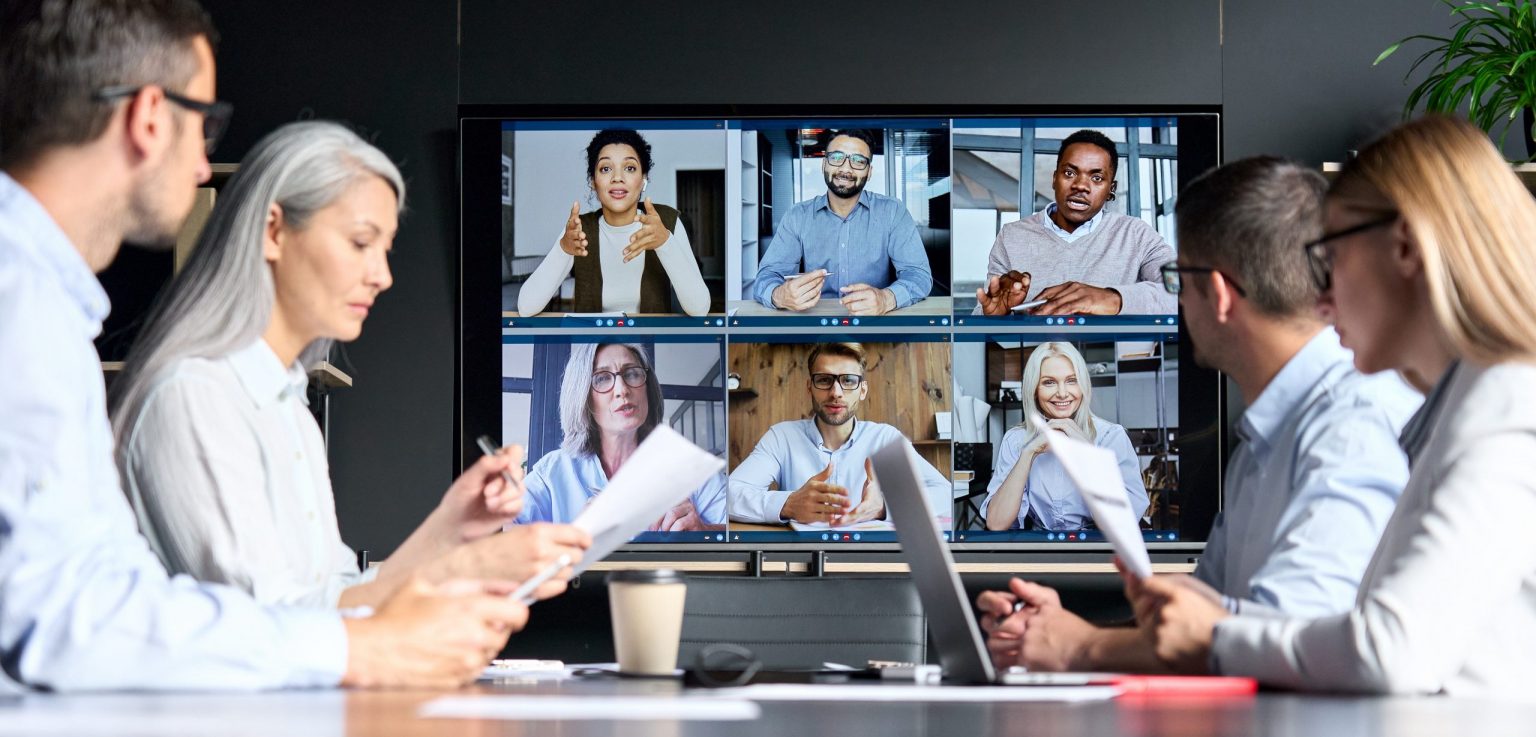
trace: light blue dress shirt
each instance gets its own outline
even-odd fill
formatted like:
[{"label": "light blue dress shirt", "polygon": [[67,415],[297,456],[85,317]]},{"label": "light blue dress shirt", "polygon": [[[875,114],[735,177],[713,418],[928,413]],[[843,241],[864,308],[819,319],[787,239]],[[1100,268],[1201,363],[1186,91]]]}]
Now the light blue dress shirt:
[{"label": "light blue dress shirt", "polygon": [[1101,208],[1092,218],[1078,226],[1075,230],[1069,232],[1059,227],[1051,216],[1058,209],[1058,205],[1052,202],[1039,214],[1039,219],[1047,229],[1066,242],[1071,243],[1092,233],[1096,225],[1103,220],[1105,209]]},{"label": "light blue dress shirt", "polygon": [[[1048,530],[1080,530],[1089,526],[1093,519],[1085,501],[1057,458],[1048,452],[1036,457],[1030,468],[1023,498],[1013,529],[1022,529],[1031,513],[1041,528]],[[1144,515],[1149,503],[1149,497],[1141,478],[1139,460],[1123,426],[1095,416],[1094,420],[1097,436],[1094,441],[1096,446],[1110,450],[1115,454],[1131,508],[1138,520]],[[981,511],[983,518],[997,491],[1020,457],[1029,432],[1024,427],[1014,427],[1005,434],[994,465],[994,470]]]},{"label": "light blue dress shirt", "polygon": [[[911,442],[894,426],[866,420],[857,420],[848,439],[836,450],[827,448],[813,418],[778,423],[770,427],[752,451],[730,474],[730,518],[742,522],[773,524],[787,521],[779,515],[786,500],[811,477],[823,471],[830,462],[834,468],[828,482],[847,488],[852,507],[860,503],[866,478],[865,461],[892,441]],[[919,464],[924,490],[931,502],[942,500],[946,505],[934,509],[944,515],[953,496],[952,485],[937,469],[924,462]]]},{"label": "light blue dress shirt", "polygon": [[1423,400],[1392,371],[1366,377],[1354,369],[1351,351],[1342,347],[1332,327],[1321,331],[1287,363],[1246,410],[1234,429],[1241,443],[1230,458],[1225,478],[1225,504],[1215,523],[1194,575],[1223,594],[1229,611],[1260,614],[1277,612],[1296,617],[1319,617],[1349,610],[1354,605],[1358,585],[1410,474],[1405,455],[1398,443],[1399,433]]},{"label": "light blue dress shirt", "polygon": [[928,296],[932,285],[931,269],[913,218],[900,200],[866,191],[861,193],[853,210],[845,219],[831,210],[827,194],[795,204],[783,217],[760,263],[753,289],[753,297],[765,307],[773,308],[772,292],[790,276],[825,268],[831,275],[823,283],[821,299],[840,300],[842,286],[862,283],[878,288],[889,288],[895,296],[897,308],[906,307]]},{"label": "light blue dress shirt", "polygon": [[55,690],[128,689],[242,690],[336,685],[345,671],[348,644],[340,615],[334,610],[263,607],[238,590],[168,575],[139,532],[117,476],[99,359],[92,342],[109,310],[108,298],[84,260],[39,202],[7,175],[0,173],[0,430],[0,664],[4,677]]},{"label": "light blue dress shirt", "polygon": [[[599,457],[594,454],[574,455],[560,448],[547,453],[534,465],[525,478],[524,508],[516,520],[518,524],[538,522],[570,523],[581,514],[591,499],[608,486],[608,478]],[[715,474],[689,497],[705,524],[718,525],[726,523],[726,486],[724,474]]]}]

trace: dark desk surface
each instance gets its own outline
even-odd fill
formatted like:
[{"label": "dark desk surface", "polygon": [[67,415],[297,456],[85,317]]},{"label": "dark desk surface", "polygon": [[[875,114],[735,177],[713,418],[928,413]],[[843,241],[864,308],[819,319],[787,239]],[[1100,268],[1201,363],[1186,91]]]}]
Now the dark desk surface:
[{"label": "dark desk surface", "polygon": [[[0,702],[0,735],[253,735],[370,737],[376,735],[496,735],[581,737],[587,735],[657,737],[728,734],[732,737],[801,737],[805,735],[1028,735],[1078,737],[1101,735],[1203,737],[1242,735],[1361,735],[1402,737],[1460,735],[1478,737],[1536,734],[1536,706],[1433,698],[1393,699],[1262,694],[1252,700],[1114,701],[1079,704],[1021,703],[973,704],[941,703],[762,703],[762,718],[749,722],[650,721],[640,722],[516,722],[416,718],[420,704],[446,694],[433,692],[363,692],[315,691],[240,695],[175,694],[31,695],[18,702]],[[452,694],[542,693],[595,696],[652,694],[665,699],[679,693],[676,684],[662,682],[571,681],[525,685],[508,683],[486,684]]]}]

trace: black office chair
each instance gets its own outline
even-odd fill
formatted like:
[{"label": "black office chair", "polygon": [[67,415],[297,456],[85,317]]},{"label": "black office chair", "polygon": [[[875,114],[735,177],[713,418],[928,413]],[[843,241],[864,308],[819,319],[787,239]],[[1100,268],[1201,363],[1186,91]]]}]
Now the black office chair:
[{"label": "black office chair", "polygon": [[980,503],[985,498],[992,473],[992,447],[990,443],[980,442],[957,443],[954,446],[955,459],[954,466],[957,470],[972,470],[974,475],[965,494],[955,499],[954,530],[985,529],[985,520],[980,511]]},{"label": "black office chair", "polygon": [[914,585],[909,578],[887,577],[689,577],[678,667],[693,668],[698,664],[700,650],[716,643],[728,643],[746,647],[768,669],[814,668],[828,662],[863,667],[870,660],[923,663],[926,655],[926,623]]}]

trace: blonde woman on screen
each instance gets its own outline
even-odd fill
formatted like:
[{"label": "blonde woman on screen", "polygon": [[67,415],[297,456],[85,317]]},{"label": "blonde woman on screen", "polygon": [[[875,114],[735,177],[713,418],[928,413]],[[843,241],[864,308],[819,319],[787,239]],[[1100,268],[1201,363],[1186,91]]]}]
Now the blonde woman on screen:
[{"label": "blonde woman on screen", "polygon": [[1093,415],[1090,406],[1092,387],[1085,360],[1075,346],[1066,342],[1047,342],[1035,347],[1024,369],[1022,385],[1029,394],[1025,402],[1025,420],[1004,435],[982,511],[988,530],[1019,529],[1031,525],[1048,530],[1079,530],[1092,526],[1092,517],[1075,485],[1067,476],[1059,461],[1049,454],[1045,437],[1032,426],[1031,417],[1041,417],[1053,431],[1112,450],[1116,455],[1130,505],[1139,519],[1150,502],[1140,474],[1140,463],[1124,427]]},{"label": "blonde woman on screen", "polygon": [[1536,203],[1483,132],[1460,119],[1430,116],[1401,126],[1361,151],[1334,182],[1328,197],[1323,238],[1305,246],[1322,296],[1320,303],[1363,372],[1398,370],[1430,391],[1423,407],[1403,432],[1411,476],[1360,585],[1352,611],[1318,619],[1236,617],[1174,580],[1156,578],[1126,587],[1161,660],[1178,670],[1252,676],[1275,686],[1333,691],[1464,696],[1532,700],[1536,668],[1536,550],[1529,539],[1536,503],[1536,305]]},{"label": "blonde woman on screen", "polygon": [[[141,529],[169,571],[244,589],[263,603],[329,607],[375,605],[416,573],[434,582],[463,576],[523,580],[567,551],[577,558],[588,537],[572,527],[531,529],[510,535],[492,535],[522,508],[520,448],[481,458],[449,487],[431,514],[383,564],[364,572],[340,537],[324,444],[306,405],[306,365],[325,356],[333,341],[357,339],[376,299],[394,283],[388,262],[405,193],[400,174],[388,157],[339,124],[309,121],[284,126],[260,141],[242,163],[207,224],[187,265],[152,310],[112,391],[111,406],[120,473]],[[372,490],[378,505],[401,505],[400,489]],[[557,583],[539,591],[547,597],[564,589]]]}]

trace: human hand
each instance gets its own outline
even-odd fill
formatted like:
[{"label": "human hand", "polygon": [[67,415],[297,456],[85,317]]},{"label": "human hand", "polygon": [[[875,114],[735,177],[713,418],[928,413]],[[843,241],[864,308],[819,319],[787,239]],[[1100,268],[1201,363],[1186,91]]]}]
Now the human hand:
[{"label": "human hand", "polygon": [[517,444],[501,447],[495,454],[482,456],[452,483],[427,523],[439,531],[440,538],[449,544],[457,544],[482,538],[500,530],[521,512],[524,501],[524,449]]},{"label": "human hand", "polygon": [[826,269],[818,269],[787,280],[774,289],[770,299],[776,308],[794,311],[803,311],[814,307],[819,301],[823,284],[827,274]]},{"label": "human hand", "polygon": [[582,560],[584,552],[592,543],[590,535],[579,527],[563,524],[535,523],[511,526],[501,533],[459,547],[449,553],[445,569],[451,577],[490,577],[520,582],[528,580],[550,566],[562,556],[569,556],[569,565],[537,588],[532,596],[541,600],[551,598],[564,592],[567,582],[574,574],[574,566]]},{"label": "human hand", "polygon": [[1084,652],[1097,628],[1058,604],[1040,606],[1027,614],[1018,663],[1033,671],[1059,671],[1082,670]]},{"label": "human hand", "polygon": [[1214,603],[1196,589],[1168,580],[1162,576],[1154,576],[1141,582],[1140,597],[1137,602],[1138,625],[1153,643],[1155,655],[1174,672],[1185,674],[1209,674],[1209,660],[1216,624],[1231,615],[1218,603]]},{"label": "human hand", "polygon": [[356,688],[400,687],[453,688],[474,681],[501,650],[511,633],[521,629],[527,622],[528,609],[508,596],[516,587],[515,582],[458,580],[435,585],[418,576],[407,582],[378,608],[373,616],[343,619],[347,635],[347,667],[341,685]]},{"label": "human hand", "polygon": [[1037,295],[1037,299],[1046,299],[1047,303],[1031,311],[1035,315],[1065,315],[1074,314],[1115,315],[1119,314],[1122,306],[1122,298],[1119,292],[1113,289],[1092,286],[1078,282],[1066,282],[1044,289]]},{"label": "human hand", "polygon": [[649,197],[644,200],[645,207],[643,212],[638,213],[637,220],[642,223],[642,227],[630,236],[628,243],[622,254],[625,263],[649,250],[653,250],[665,244],[671,235],[664,225]]},{"label": "human hand", "polygon": [[1047,427],[1070,438],[1084,442],[1091,442],[1077,423],[1069,419],[1051,419],[1046,422]]},{"label": "human hand", "polygon": [[825,522],[833,524],[834,520],[842,517],[852,504],[844,487],[828,482],[834,466],[829,462],[825,469],[809,478],[802,486],[787,498],[780,512],[780,519],[791,519],[802,523]]},{"label": "human hand", "polygon": [[1060,606],[1058,593],[1051,588],[1014,578],[1009,581],[1009,592],[985,591],[977,600],[977,609],[982,612],[981,626],[988,635],[987,647],[995,666],[1001,670],[1020,663],[1028,617],[1043,607]]},{"label": "human hand", "polygon": [[896,308],[896,297],[890,289],[876,288],[860,282],[842,287],[840,302],[852,315],[871,316],[884,314]]},{"label": "human hand", "polygon": [[855,524],[861,522],[879,519],[885,515],[885,507],[883,494],[874,475],[871,459],[866,459],[865,464],[866,479],[862,488],[862,494],[860,504],[833,524]]},{"label": "human hand", "polygon": [[1030,287],[1031,277],[1029,273],[1012,270],[1005,274],[989,276],[986,288],[977,290],[977,299],[982,308],[983,314],[997,316],[1008,315],[1013,307],[1023,303]]},{"label": "human hand", "polygon": [[691,499],[686,499],[670,509],[660,518],[646,529],[650,531],[700,531],[707,528]]},{"label": "human hand", "polygon": [[583,257],[587,255],[587,238],[580,221],[579,203],[574,201],[560,241],[560,247],[566,253],[574,257]]}]

